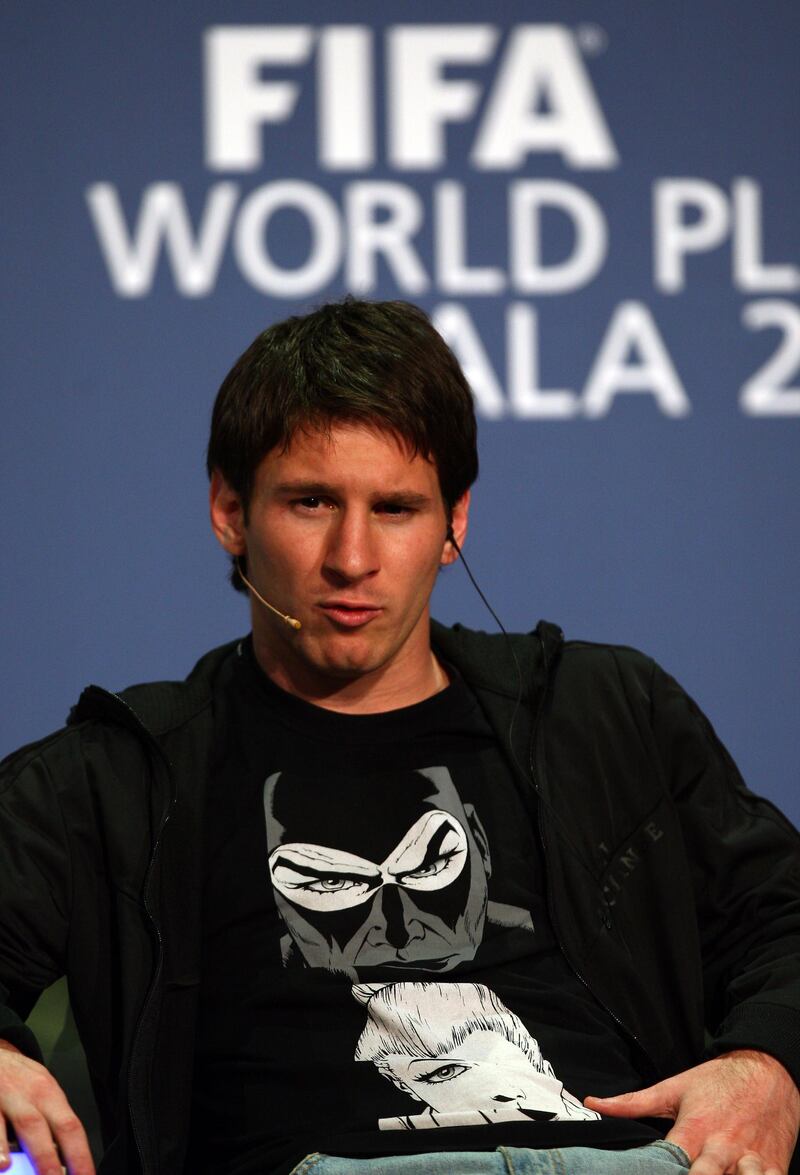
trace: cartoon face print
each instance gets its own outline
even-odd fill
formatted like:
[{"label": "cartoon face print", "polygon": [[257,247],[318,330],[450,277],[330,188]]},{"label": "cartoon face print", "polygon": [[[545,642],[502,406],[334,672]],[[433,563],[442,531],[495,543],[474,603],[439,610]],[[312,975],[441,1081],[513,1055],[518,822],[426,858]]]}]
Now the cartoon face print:
[{"label": "cartoon face print", "polygon": [[264,791],[270,873],[275,899],[294,946],[309,966],[337,970],[357,978],[356,968],[383,966],[402,968],[416,967],[445,971],[473,957],[482,937],[486,911],[490,865],[485,833],[471,805],[462,804],[446,768],[440,767],[329,783],[280,772],[266,779]]},{"label": "cartoon face print", "polygon": [[563,1087],[550,1072],[539,1071],[519,1045],[493,1031],[477,1028],[464,1042],[435,1057],[412,1059],[394,1055],[390,1062],[392,1077],[413,1097],[427,1104],[437,1116],[449,1117],[460,1111],[481,1115],[486,1122],[519,1119],[553,1120],[564,1116],[564,1105],[561,1095]]},{"label": "cartoon face print", "polygon": [[379,865],[347,852],[311,844],[295,844],[274,851],[270,858],[271,879],[276,889],[298,905],[310,910],[325,911],[343,910],[367,902],[379,887],[392,883],[407,889],[429,892],[450,885],[462,871],[468,855],[467,837],[462,825],[448,813],[435,810],[420,817],[385,861]]},{"label": "cartoon face print", "polygon": [[491,990],[480,984],[401,983],[365,984],[354,986],[353,996],[367,1007],[368,1021],[354,1053],[357,1060],[371,1060],[383,1076],[428,1109],[412,1117],[380,1120],[380,1129],[400,1129],[495,1123],[516,1120],[597,1119],[599,1115],[585,1108],[562,1085],[524,1025]]}]

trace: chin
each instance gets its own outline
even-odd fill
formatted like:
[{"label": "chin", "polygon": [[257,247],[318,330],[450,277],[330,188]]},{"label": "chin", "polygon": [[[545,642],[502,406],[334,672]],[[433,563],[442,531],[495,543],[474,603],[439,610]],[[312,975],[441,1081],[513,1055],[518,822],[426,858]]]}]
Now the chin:
[{"label": "chin", "polygon": [[362,649],[347,648],[343,649],[330,649],[317,660],[309,662],[317,672],[342,680],[353,680],[381,669],[391,657],[391,653],[380,654],[373,649]]},{"label": "chin", "polygon": [[354,681],[369,674],[377,669],[381,668],[382,662],[371,663],[367,660],[342,659],[332,659],[321,664],[313,664],[314,670],[323,676],[334,680],[343,682]]}]

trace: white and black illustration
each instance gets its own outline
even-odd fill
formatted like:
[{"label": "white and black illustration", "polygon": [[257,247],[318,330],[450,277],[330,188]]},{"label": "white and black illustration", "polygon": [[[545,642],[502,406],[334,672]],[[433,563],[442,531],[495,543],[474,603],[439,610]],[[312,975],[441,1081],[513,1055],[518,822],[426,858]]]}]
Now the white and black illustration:
[{"label": "white and black illustration", "polygon": [[353,995],[367,1010],[367,1023],[356,1045],[355,1060],[372,1062],[380,1073],[416,1102],[418,1113],[378,1120],[380,1130],[482,1125],[519,1120],[552,1121],[571,1119],[595,1120],[600,1117],[567,1092],[521,1020],[484,984],[431,982],[362,983],[353,987]]},{"label": "white and black illustration", "polygon": [[332,786],[284,771],[270,775],[263,786],[270,876],[276,903],[287,932],[282,943],[284,965],[301,960],[309,967],[331,969],[358,980],[360,969],[376,967],[446,972],[475,957],[488,923],[534,931],[529,911],[489,900],[491,857],[484,828],[472,804],[462,803],[447,767],[431,767],[368,778],[358,775]]}]

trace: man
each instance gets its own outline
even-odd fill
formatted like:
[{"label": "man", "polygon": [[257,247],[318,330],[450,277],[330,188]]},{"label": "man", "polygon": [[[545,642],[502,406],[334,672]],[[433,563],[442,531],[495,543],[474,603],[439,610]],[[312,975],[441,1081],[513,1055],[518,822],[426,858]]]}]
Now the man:
[{"label": "man", "polygon": [[[135,687],[119,697],[90,686],[63,731],[7,761],[0,786],[0,1108],[42,1175],[58,1170],[57,1145],[72,1175],[93,1171],[81,1126],[35,1056],[36,1046],[21,1022],[40,990],[65,971],[104,1126],[103,1175],[174,1173],[518,1172],[625,1173],[692,1169],[695,1175],[777,1175],[786,1171],[800,1120],[800,875],[797,834],[771,806],[750,795],[698,709],[656,665],[632,650],[565,642],[555,626],[542,623],[531,636],[497,637],[432,624],[428,604],[437,573],[461,554],[477,463],[472,397],[454,358],[422,313],[408,304],[347,301],[277,325],[259,336],[226,377],[215,404],[208,455],[213,530],[233,561],[233,584],[251,592],[252,636],[203,657],[187,682]],[[472,991],[471,1006],[438,1065],[409,1044],[408,1011],[370,997],[370,1023],[392,1042],[391,1063],[404,1089],[359,1058],[365,1010],[353,995],[391,984],[422,997],[433,981],[454,998]],[[536,1041],[560,1089],[592,1116],[555,1116],[532,1102],[533,1073],[518,1058],[521,1040]],[[415,1131],[408,1098],[411,1072],[431,1108],[459,1105],[460,1124]],[[497,1028],[498,1012],[522,1026],[516,1044]]]}]

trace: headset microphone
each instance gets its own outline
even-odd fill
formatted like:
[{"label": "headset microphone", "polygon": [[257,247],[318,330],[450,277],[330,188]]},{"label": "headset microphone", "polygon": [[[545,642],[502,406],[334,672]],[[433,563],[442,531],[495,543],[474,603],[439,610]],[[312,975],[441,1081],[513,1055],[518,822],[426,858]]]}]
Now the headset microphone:
[{"label": "headset microphone", "polygon": [[271,611],[283,620],[287,625],[296,630],[300,630],[302,626],[300,621],[288,614],[284,614],[266,600],[256,589],[243,572],[241,561],[237,556],[236,563],[236,568],[240,577],[248,588],[262,605]]}]

